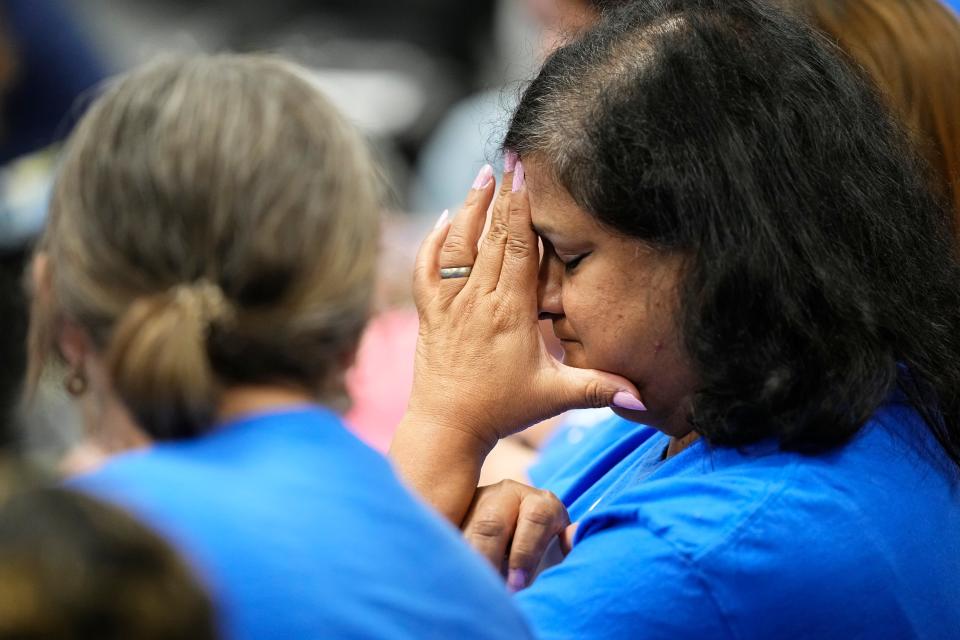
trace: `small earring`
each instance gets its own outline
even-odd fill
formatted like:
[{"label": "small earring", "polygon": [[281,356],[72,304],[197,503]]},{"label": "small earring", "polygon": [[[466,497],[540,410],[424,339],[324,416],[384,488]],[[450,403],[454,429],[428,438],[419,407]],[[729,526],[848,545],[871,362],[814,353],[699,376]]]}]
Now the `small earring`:
[{"label": "small earring", "polygon": [[66,377],[64,381],[64,385],[67,392],[72,396],[77,397],[82,395],[86,392],[88,384],[87,379],[82,369],[78,368],[71,371]]}]

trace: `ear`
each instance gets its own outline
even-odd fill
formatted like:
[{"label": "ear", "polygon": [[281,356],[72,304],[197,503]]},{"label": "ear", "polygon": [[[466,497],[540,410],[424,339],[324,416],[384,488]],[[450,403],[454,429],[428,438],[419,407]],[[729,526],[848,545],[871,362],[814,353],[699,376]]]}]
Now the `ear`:
[{"label": "ear", "polygon": [[84,363],[93,354],[93,345],[88,333],[73,321],[64,319],[59,325],[56,338],[58,347],[62,356],[67,364],[71,369],[81,367]]},{"label": "ear", "polygon": [[[70,368],[74,368],[80,366],[92,351],[92,343],[87,332],[74,322],[65,319],[57,323],[53,329],[56,333],[55,340],[60,353]],[[52,278],[52,272],[49,257],[44,251],[38,251],[34,256],[31,266],[30,280],[32,287],[32,294],[42,307],[49,308],[53,293]]]},{"label": "ear", "polygon": [[39,299],[44,302],[48,301],[52,293],[52,274],[50,265],[49,256],[43,251],[38,251],[33,257],[30,268],[30,274],[29,278],[30,290],[32,296]]}]

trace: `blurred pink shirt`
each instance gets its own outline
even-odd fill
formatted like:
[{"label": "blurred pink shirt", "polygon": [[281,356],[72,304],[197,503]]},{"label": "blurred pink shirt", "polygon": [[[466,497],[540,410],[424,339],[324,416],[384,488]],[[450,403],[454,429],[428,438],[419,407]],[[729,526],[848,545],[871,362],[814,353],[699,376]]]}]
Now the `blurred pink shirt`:
[{"label": "blurred pink shirt", "polygon": [[347,389],[353,401],[352,407],[345,416],[347,422],[357,436],[378,451],[386,452],[396,427],[405,412],[412,385],[414,360],[418,330],[418,318],[415,309],[393,309],[380,314],[372,319],[362,339],[355,363],[347,375]]}]

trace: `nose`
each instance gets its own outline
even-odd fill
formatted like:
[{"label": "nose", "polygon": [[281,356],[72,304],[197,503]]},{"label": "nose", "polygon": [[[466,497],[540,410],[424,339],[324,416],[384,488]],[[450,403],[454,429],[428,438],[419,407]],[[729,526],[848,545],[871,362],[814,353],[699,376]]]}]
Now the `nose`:
[{"label": "nose", "polygon": [[538,306],[540,319],[552,319],[563,315],[562,298],[562,272],[563,266],[561,262],[549,252],[545,252],[538,275]]}]

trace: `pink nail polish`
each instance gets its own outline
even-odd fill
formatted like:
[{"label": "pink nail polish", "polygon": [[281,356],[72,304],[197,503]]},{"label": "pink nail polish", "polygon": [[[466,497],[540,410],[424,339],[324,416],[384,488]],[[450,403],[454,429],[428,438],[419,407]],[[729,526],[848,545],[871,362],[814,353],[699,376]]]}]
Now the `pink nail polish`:
[{"label": "pink nail polish", "polygon": [[488,186],[493,177],[493,169],[489,164],[485,164],[481,169],[476,178],[472,186],[473,189],[481,189]]},{"label": "pink nail polish", "polygon": [[447,221],[449,217],[449,210],[445,209],[437,221],[435,225],[434,230],[441,228]]},{"label": "pink nail polish", "polygon": [[518,192],[524,187],[525,181],[525,176],[522,161],[517,160],[513,177],[511,190],[514,192]]},{"label": "pink nail polish", "polygon": [[624,409],[639,411],[647,411],[647,409],[643,403],[631,393],[624,391],[622,391],[615,394],[613,398],[613,406]]},{"label": "pink nail polish", "polygon": [[515,593],[527,587],[528,583],[528,573],[526,570],[518,569],[510,569],[508,573],[507,584],[508,590],[513,593]]},{"label": "pink nail polish", "polygon": [[516,166],[518,159],[518,155],[515,151],[511,150],[506,150],[504,157],[504,172],[507,173],[513,172]]}]

